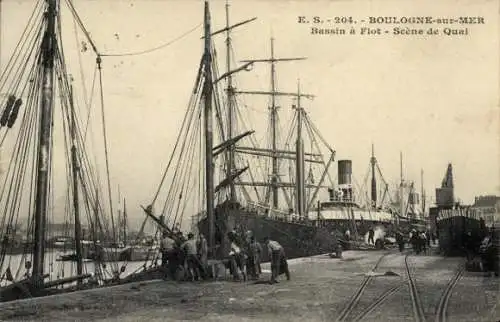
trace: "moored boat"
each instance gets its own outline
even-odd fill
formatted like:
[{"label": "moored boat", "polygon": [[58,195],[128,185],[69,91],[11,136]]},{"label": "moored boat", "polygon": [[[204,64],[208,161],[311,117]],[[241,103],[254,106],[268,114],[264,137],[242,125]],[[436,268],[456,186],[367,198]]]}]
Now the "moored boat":
[{"label": "moored boat", "polygon": [[[465,255],[466,244],[471,236],[480,241],[496,223],[500,222],[500,213],[498,210],[486,215],[479,205],[465,205],[461,204],[455,200],[452,168],[452,164],[449,164],[440,188],[436,188],[436,206],[430,209],[431,222],[437,234],[441,253],[446,256]],[[493,199],[493,209],[500,208]]]},{"label": "moored boat", "polygon": [[[22,246],[23,254],[13,261],[7,248],[16,244],[3,245],[0,254],[0,277],[7,276],[0,288],[0,301],[6,301],[41,296],[99,286],[106,278],[101,263],[93,265],[93,273],[84,270],[85,247],[82,236],[82,220],[92,229],[90,239],[95,240],[113,225],[107,225],[107,217],[112,214],[111,192],[109,188],[109,203],[104,202],[99,192],[102,188],[95,175],[99,170],[97,165],[92,163],[84,137],[88,128],[92,132],[95,125],[89,118],[79,119],[78,106],[74,101],[74,80],[69,73],[61,33],[65,19],[61,19],[61,3],[56,0],[47,0],[27,4],[32,6],[31,15],[27,16],[26,28],[0,76],[0,132],[2,137],[0,148],[8,146],[9,168],[1,175],[0,208],[0,241],[8,240],[20,223],[28,223],[22,233],[26,239]],[[73,232],[66,224],[63,233],[52,226],[59,212],[67,216],[72,223]],[[80,29],[85,29],[72,3],[68,2],[68,11],[78,23]],[[76,254],[66,254],[62,261],[57,260],[61,250],[74,250]],[[97,54],[97,58],[92,67],[101,71],[101,57]],[[107,265],[114,272],[121,272],[117,265]],[[72,256],[77,265],[64,265]],[[106,131],[103,132],[103,142],[107,148]],[[57,238],[50,240],[55,236],[73,236],[70,238]],[[109,172],[105,177],[110,187]],[[108,156],[104,160],[109,171]],[[110,209],[109,213],[105,210],[107,204]],[[105,98],[101,87],[101,98]],[[56,271],[65,273],[48,274]],[[57,248],[53,253],[49,248]],[[16,18],[14,23],[22,21]],[[103,114],[100,122],[105,119]]]}]

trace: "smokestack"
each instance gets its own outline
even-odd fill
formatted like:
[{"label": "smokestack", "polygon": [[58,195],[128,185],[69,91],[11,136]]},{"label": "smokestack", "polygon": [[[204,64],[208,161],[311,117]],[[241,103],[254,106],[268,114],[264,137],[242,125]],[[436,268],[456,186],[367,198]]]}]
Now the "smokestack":
[{"label": "smokestack", "polygon": [[338,163],[338,182],[339,186],[344,185],[351,185],[352,165],[352,161],[350,160],[339,160]]},{"label": "smokestack", "polygon": [[342,192],[342,201],[349,202],[353,202],[352,185],[352,160],[338,160],[338,182],[339,188]]}]

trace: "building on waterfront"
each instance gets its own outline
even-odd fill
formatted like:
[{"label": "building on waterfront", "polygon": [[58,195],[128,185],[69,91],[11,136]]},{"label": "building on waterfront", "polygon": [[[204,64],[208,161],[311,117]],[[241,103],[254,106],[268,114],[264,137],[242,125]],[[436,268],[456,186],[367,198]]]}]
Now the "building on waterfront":
[{"label": "building on waterfront", "polygon": [[500,223],[500,196],[490,195],[486,195],[484,196],[480,196],[476,197],[472,208],[479,212],[479,216],[483,219],[489,228],[493,223]]}]

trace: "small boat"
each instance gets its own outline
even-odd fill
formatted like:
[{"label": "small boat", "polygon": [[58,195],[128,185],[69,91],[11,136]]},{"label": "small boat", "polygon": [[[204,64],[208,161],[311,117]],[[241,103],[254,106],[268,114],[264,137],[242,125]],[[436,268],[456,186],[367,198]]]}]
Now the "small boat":
[{"label": "small boat", "polygon": [[[94,241],[82,240],[81,243],[81,251],[82,261],[84,262],[88,262],[93,261],[94,257],[95,250]],[[77,262],[78,260],[78,256],[75,251],[75,253],[65,254],[60,256],[57,260],[58,261],[70,261]]]},{"label": "small boat", "polygon": [[[62,255],[55,261],[68,261],[77,262],[78,260],[78,258],[76,254],[64,254],[66,255]],[[84,262],[91,262],[94,260],[86,258],[81,260]]]},{"label": "small boat", "polygon": [[50,243],[49,244],[47,248],[52,249],[69,249],[73,247],[75,243],[73,239],[69,237],[57,237],[48,242]]},{"label": "small boat", "polygon": [[135,246],[130,247],[130,257],[126,260],[134,262],[141,261],[145,261],[153,259],[158,255],[159,251],[159,247],[158,245],[148,246],[144,246],[139,245]]}]

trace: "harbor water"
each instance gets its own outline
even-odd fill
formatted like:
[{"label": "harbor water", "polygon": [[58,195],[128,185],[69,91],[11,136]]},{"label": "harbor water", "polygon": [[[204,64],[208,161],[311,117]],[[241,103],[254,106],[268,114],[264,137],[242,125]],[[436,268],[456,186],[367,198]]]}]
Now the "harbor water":
[{"label": "harbor water", "polygon": [[[131,262],[120,261],[114,262],[108,262],[98,266],[94,261],[86,260],[83,264],[83,274],[90,274],[94,276],[98,271],[100,266],[104,279],[112,278],[116,272],[120,273],[120,279],[140,270],[145,265],[145,261]],[[67,252],[55,250],[50,250],[45,253],[45,274],[49,275],[46,281],[56,280],[77,275],[77,263],[72,261],[61,261],[60,258],[63,255],[68,255],[72,252]],[[14,280],[20,280],[29,272],[31,275],[31,270],[32,254],[6,255],[3,265],[4,271],[10,268]],[[10,283],[5,274],[0,277],[0,286],[4,286]],[[147,267],[151,266],[156,258],[156,254],[151,254],[151,259],[146,263]]]}]

